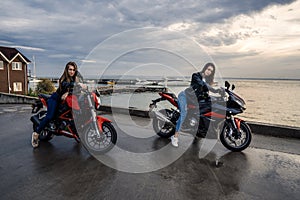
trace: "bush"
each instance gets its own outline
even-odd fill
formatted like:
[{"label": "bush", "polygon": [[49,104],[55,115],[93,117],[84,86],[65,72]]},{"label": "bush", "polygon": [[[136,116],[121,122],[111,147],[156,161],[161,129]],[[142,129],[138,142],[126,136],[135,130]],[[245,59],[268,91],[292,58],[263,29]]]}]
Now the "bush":
[{"label": "bush", "polygon": [[48,79],[42,79],[42,81],[38,83],[37,87],[36,88],[35,93],[40,94],[40,93],[47,94],[51,94],[56,91],[54,84]]},{"label": "bush", "polygon": [[31,89],[33,88],[29,88],[29,90],[27,96],[37,97],[35,96],[37,96],[36,92]]}]

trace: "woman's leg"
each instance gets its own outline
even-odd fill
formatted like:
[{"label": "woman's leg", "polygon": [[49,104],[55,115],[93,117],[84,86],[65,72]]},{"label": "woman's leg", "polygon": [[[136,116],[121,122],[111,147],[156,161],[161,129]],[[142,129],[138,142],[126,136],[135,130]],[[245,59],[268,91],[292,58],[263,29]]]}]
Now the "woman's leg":
[{"label": "woman's leg", "polygon": [[184,121],[187,113],[187,103],[185,93],[184,91],[183,91],[179,93],[178,97],[178,101],[180,113],[180,116],[177,122],[176,127],[176,133],[178,133],[179,132]]},{"label": "woman's leg", "polygon": [[48,98],[47,105],[47,113],[44,119],[42,120],[37,128],[36,132],[33,132],[32,137],[32,145],[34,148],[38,147],[39,143],[39,142],[38,138],[40,133],[53,118],[55,114],[58,100],[58,96],[57,93],[53,93],[49,99]]},{"label": "woman's leg", "polygon": [[178,147],[178,140],[179,132],[181,128],[182,124],[184,121],[186,116],[187,110],[187,105],[185,93],[184,91],[183,91],[179,93],[178,98],[178,103],[180,112],[180,116],[177,122],[176,126],[176,130],[174,136],[171,137],[172,145],[176,147]]},{"label": "woman's leg", "polygon": [[57,103],[56,100],[50,98],[47,102],[48,107],[47,108],[47,113],[45,117],[40,123],[36,131],[39,135],[40,133],[46,126],[51,120],[54,117],[56,110]]}]

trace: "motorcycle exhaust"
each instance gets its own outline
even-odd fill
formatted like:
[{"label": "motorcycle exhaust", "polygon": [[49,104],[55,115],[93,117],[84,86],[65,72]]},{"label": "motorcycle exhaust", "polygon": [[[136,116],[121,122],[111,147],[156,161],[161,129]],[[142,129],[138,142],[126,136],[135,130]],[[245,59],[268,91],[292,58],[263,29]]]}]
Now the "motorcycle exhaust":
[{"label": "motorcycle exhaust", "polygon": [[73,134],[69,132],[64,130],[60,130],[59,132],[60,134],[65,136],[69,138],[74,138],[74,135]]},{"label": "motorcycle exhaust", "polygon": [[167,123],[173,125],[175,128],[175,126],[170,120],[165,117],[165,115],[164,115],[160,112],[156,111],[156,112],[151,111],[154,113],[151,113],[155,115],[154,116],[165,123]]},{"label": "motorcycle exhaust", "polygon": [[33,115],[35,116],[31,116],[30,120],[36,125],[39,125],[40,123],[40,121],[38,115]]}]

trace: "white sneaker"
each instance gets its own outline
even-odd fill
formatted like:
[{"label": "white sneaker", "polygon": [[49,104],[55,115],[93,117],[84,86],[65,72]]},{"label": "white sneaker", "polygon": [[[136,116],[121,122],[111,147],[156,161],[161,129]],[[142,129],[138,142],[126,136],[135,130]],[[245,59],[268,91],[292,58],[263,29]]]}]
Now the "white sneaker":
[{"label": "white sneaker", "polygon": [[175,135],[171,136],[171,143],[174,147],[178,147],[178,137],[174,137],[174,136]]},{"label": "white sneaker", "polygon": [[38,134],[35,132],[32,133],[31,143],[33,147],[33,148],[37,148],[39,145],[39,134]]}]

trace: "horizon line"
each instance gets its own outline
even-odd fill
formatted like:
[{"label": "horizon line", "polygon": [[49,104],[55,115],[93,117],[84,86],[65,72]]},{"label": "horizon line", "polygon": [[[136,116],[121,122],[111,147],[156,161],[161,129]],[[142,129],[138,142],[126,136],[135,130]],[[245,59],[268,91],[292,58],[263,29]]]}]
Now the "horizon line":
[{"label": "horizon line", "polygon": [[[300,78],[285,78],[261,77],[222,77],[222,79],[226,79],[243,80],[285,80],[296,81],[300,81]],[[96,80],[107,79],[116,80],[114,79],[119,79],[118,76],[123,76],[121,75],[111,75],[111,76],[96,78],[86,78],[87,80],[91,79]],[[163,77],[157,76],[131,76],[134,77],[142,77],[146,78],[146,80],[151,77],[151,79],[156,78],[154,79],[163,80]],[[36,76],[35,78],[39,79],[39,78],[43,79],[41,78],[55,79],[59,79],[59,77],[47,76]],[[178,76],[171,76],[168,78],[178,78]],[[134,79],[129,77],[128,80],[132,79]],[[187,77],[189,76],[184,76]],[[29,78],[31,78],[30,76]]]}]

